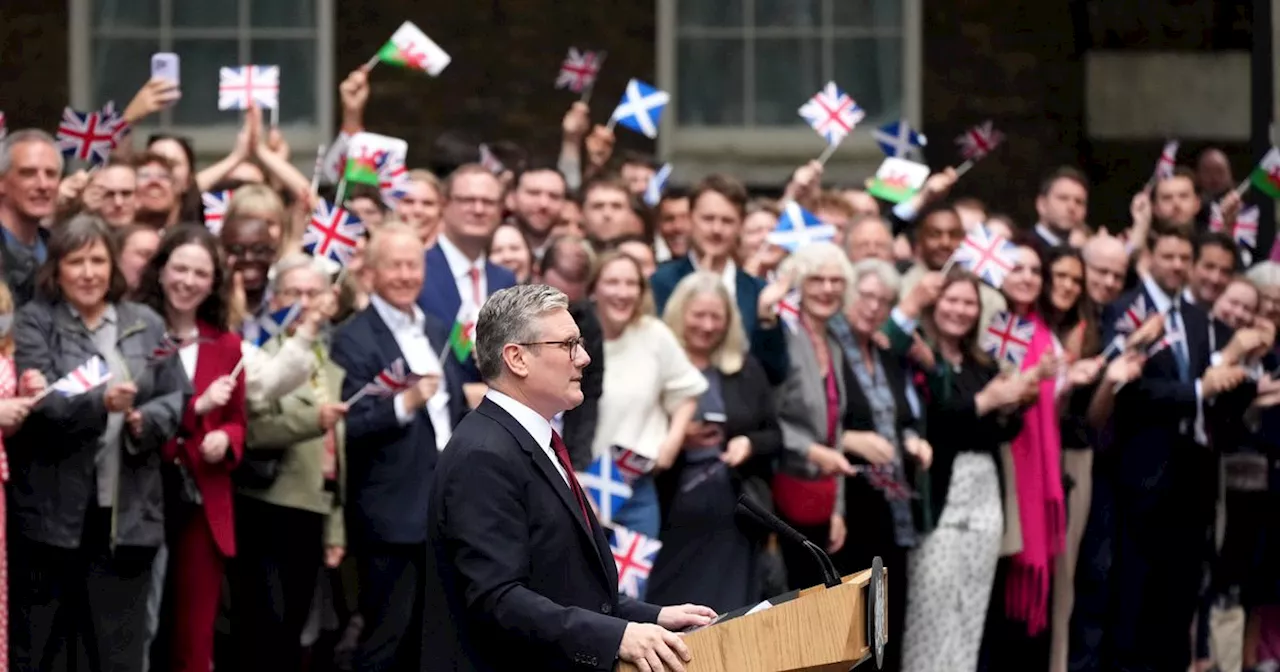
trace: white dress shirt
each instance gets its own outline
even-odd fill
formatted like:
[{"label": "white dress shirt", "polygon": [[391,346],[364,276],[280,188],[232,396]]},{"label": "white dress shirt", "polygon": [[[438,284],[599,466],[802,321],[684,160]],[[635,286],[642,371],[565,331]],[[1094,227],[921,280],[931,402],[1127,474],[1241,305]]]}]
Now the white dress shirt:
[{"label": "white dress shirt", "polygon": [[529,434],[534,441],[542,450],[558,473],[564,480],[566,485],[570,485],[567,474],[551,446],[552,432],[552,427],[549,421],[532,409],[508,395],[491,388],[486,392],[486,398],[492,401],[512,416]]},{"label": "white dress shirt", "polygon": [[[722,282],[727,290],[730,298],[736,301],[736,276],[737,268],[735,262],[731,259],[726,260],[722,274]],[[700,266],[699,261],[693,253],[689,253],[689,259],[696,270],[703,270]]]},{"label": "white dress shirt", "polygon": [[194,380],[194,372],[195,374],[198,358],[198,343],[194,341],[180,348],[178,352],[179,357],[189,381]]},{"label": "white dress shirt", "polygon": [[[1168,320],[1168,314],[1175,304],[1173,298],[1166,294],[1150,276],[1143,274],[1141,278],[1143,286],[1153,303],[1153,309],[1165,318],[1165,332],[1174,339],[1170,347],[1182,347],[1190,365],[1190,353],[1187,339],[1185,313],[1180,310],[1176,330],[1171,331]],[[1202,393],[1202,381],[1197,377],[1194,381],[1196,401],[1196,415],[1192,427],[1194,440],[1203,445],[1208,445],[1208,437],[1204,427],[1204,401]],[[1210,321],[1209,331],[1212,338],[1213,327]],[[1211,351],[1214,346],[1211,339],[1210,346]],[[1184,425],[1183,432],[1188,429]]]},{"label": "white dress shirt", "polygon": [[1065,243],[1062,237],[1043,223],[1037,223],[1034,228],[1035,232],[1040,238],[1051,246],[1059,246]]},{"label": "white dress shirt", "polygon": [[[414,305],[412,316],[394,307],[374,293],[369,301],[391,332],[404,358],[407,369],[418,375],[435,375],[440,377],[440,383],[435,394],[426,402],[426,409],[432,425],[438,450],[443,450],[451,436],[452,428],[448,405],[450,399],[443,371],[436,353],[425,334],[425,315],[418,306]],[[404,391],[396,395],[393,402],[397,419],[403,427],[413,421],[414,411],[406,408]]]},{"label": "white dress shirt", "polygon": [[[488,295],[486,267],[486,257],[482,255],[474,260],[469,259],[448,239],[447,234],[442,233],[437,239],[437,244],[444,254],[456,283],[462,306],[471,308],[471,314],[478,314],[480,306],[484,302]],[[476,304],[475,297],[476,291],[471,274],[472,269],[477,270],[480,304]]]}]

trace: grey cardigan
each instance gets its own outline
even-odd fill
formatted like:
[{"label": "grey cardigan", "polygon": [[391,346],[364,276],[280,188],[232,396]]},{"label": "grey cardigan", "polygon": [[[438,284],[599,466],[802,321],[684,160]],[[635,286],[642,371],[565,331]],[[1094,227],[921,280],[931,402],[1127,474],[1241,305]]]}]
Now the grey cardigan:
[{"label": "grey cardigan", "polygon": [[[827,445],[827,395],[823,378],[827,372],[820,370],[815,351],[809,338],[804,332],[786,329],[786,340],[790,364],[787,375],[776,394],[778,417],[782,433],[783,449],[778,466],[779,472],[800,478],[815,479],[821,476],[819,469],[806,459],[811,444]],[[837,386],[839,402],[837,429],[837,440],[842,429],[843,416],[847,398],[845,384],[843,351],[835,337],[828,328],[826,337]],[[835,513],[844,515],[844,477],[839,475]]]}]

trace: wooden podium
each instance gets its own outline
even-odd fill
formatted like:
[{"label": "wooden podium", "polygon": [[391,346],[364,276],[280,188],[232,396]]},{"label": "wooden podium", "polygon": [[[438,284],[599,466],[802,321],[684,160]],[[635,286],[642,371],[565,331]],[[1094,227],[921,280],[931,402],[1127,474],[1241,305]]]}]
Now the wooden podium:
[{"label": "wooden podium", "polygon": [[[683,636],[693,656],[686,668],[687,672],[795,672],[806,671],[845,672],[869,660],[880,658],[886,638],[887,600],[887,576],[878,557],[873,568],[843,578],[841,585],[830,588],[818,586],[800,591],[794,598],[763,610],[715,623]],[[623,662],[615,668],[621,672],[639,672],[636,666]]]}]

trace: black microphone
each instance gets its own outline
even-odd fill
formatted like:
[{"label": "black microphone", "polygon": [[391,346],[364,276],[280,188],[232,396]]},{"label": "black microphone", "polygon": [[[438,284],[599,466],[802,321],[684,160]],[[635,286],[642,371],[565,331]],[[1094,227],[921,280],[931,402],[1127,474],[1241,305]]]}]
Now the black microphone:
[{"label": "black microphone", "polygon": [[810,541],[802,534],[769,511],[744,493],[739,498],[736,510],[738,514],[753,520],[791,542],[806,548],[819,566],[824,577],[824,583],[827,589],[841,585],[840,578],[829,556],[819,547]]}]

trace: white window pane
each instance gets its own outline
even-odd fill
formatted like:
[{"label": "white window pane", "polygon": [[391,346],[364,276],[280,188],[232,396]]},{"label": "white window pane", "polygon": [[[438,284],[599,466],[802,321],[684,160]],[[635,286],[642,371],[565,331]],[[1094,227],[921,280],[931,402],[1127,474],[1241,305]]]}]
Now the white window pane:
[{"label": "white window pane", "polygon": [[678,109],[678,121],[679,125],[738,126],[744,125],[744,39],[702,39],[684,38],[679,41],[677,57],[678,69],[676,102]]},{"label": "white window pane", "polygon": [[836,80],[858,103],[867,113],[868,120],[887,120],[900,118],[902,111],[902,58],[903,46],[901,38],[860,38],[844,40],[836,40],[834,44],[834,63]]},{"label": "white window pane", "polygon": [[173,26],[184,28],[217,27],[236,27],[239,23],[239,3],[235,0],[172,0]]},{"label": "white window pane", "polygon": [[238,42],[234,40],[191,40],[175,40],[173,49],[181,58],[182,99],[174,109],[174,123],[178,125],[240,124],[240,115],[232,111],[221,111],[217,110],[219,80],[218,73],[220,67],[232,67],[242,65],[238,56]]},{"label": "white window pane", "polygon": [[[821,7],[821,0],[755,0],[755,25],[761,27],[782,27],[815,28],[820,27],[823,22]],[[837,0],[841,2],[846,0]]]},{"label": "white window pane", "polygon": [[699,27],[713,26],[720,27],[744,26],[744,0],[676,0],[678,7],[677,25],[682,27],[686,26]]},{"label": "white window pane", "polygon": [[[755,44],[755,124],[762,126],[792,126],[805,123],[798,115],[798,108],[816,93],[825,82],[820,80],[822,71],[822,42],[818,39],[758,39]],[[836,80],[843,87],[849,86],[842,81]]]},{"label": "white window pane", "polygon": [[833,5],[833,13],[834,25],[841,27],[853,27],[866,28],[873,27],[902,29],[903,22],[902,7],[904,0],[829,0]]},{"label": "white window pane", "polygon": [[253,27],[288,28],[312,28],[316,27],[315,0],[252,0],[250,15],[250,22]]},{"label": "white window pane", "polygon": [[159,0],[98,0],[92,2],[93,26],[106,28],[119,27],[145,28],[158,26],[160,13],[159,8]]},{"label": "white window pane", "polygon": [[99,38],[94,40],[92,77],[93,89],[90,109],[99,109],[109,101],[115,101],[116,111],[122,111],[150,76],[150,56],[158,50],[158,42],[154,40],[112,39]]},{"label": "white window pane", "polygon": [[250,47],[251,60],[256,64],[280,66],[280,102],[279,119],[281,123],[316,123],[316,103],[315,72],[316,48],[313,40],[254,40]]}]

